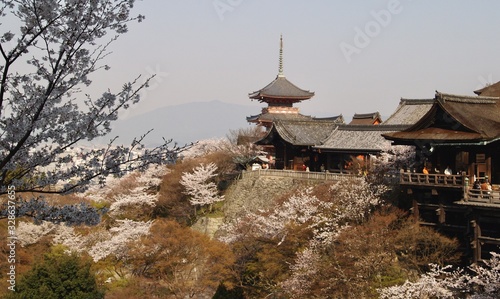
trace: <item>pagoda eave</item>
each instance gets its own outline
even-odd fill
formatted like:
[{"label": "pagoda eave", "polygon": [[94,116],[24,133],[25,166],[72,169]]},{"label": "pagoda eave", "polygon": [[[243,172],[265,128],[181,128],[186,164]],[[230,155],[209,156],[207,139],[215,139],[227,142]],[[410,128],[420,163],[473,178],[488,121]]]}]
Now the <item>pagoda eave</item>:
[{"label": "pagoda eave", "polygon": [[258,98],[257,100],[262,103],[275,104],[288,104],[300,102],[304,100],[308,100],[308,98],[269,98],[265,97],[267,98]]}]

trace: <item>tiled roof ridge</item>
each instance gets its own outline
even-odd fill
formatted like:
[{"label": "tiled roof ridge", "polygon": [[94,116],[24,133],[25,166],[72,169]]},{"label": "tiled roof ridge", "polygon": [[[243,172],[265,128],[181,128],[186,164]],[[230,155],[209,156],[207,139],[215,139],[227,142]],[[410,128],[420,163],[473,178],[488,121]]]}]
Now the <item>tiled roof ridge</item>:
[{"label": "tiled roof ridge", "polygon": [[354,114],[353,119],[363,118],[367,118],[371,117],[373,119],[378,118],[376,117],[380,118],[380,114],[377,110],[376,112],[368,113],[359,113],[361,114],[356,113]]},{"label": "tiled roof ridge", "polygon": [[340,114],[336,116],[326,117],[312,117],[312,120],[325,121],[331,121],[337,123],[344,123],[344,121],[343,114]]},{"label": "tiled roof ridge", "polygon": [[422,99],[416,99],[400,98],[400,104],[412,105],[423,104],[427,103],[430,104],[434,103],[435,99],[434,98]]},{"label": "tiled roof ridge", "polygon": [[318,145],[323,145],[325,142],[326,141],[331,138],[332,135],[335,134],[335,133],[339,128],[340,125],[336,125],[334,128],[326,138],[322,140],[322,142]]},{"label": "tiled roof ridge", "polygon": [[274,124],[273,122],[273,125],[275,128],[280,134],[281,135],[289,137],[289,140],[294,140],[295,142],[297,138],[296,135],[290,132],[283,123],[283,121],[281,120],[276,120]]},{"label": "tiled roof ridge", "polygon": [[281,119],[279,120],[280,124],[289,123],[305,123],[309,124],[324,123],[328,123],[337,124],[336,121],[329,118],[320,119],[312,118],[310,119]]},{"label": "tiled roof ridge", "polygon": [[498,97],[487,96],[467,95],[460,95],[444,93],[437,91],[436,92],[436,99],[439,100],[449,101],[463,103],[487,104],[495,104],[500,98]]},{"label": "tiled roof ridge", "polygon": [[396,131],[405,129],[411,126],[412,125],[406,124],[391,124],[367,125],[361,124],[363,125],[349,124],[338,124],[337,127],[340,130],[364,131]]}]

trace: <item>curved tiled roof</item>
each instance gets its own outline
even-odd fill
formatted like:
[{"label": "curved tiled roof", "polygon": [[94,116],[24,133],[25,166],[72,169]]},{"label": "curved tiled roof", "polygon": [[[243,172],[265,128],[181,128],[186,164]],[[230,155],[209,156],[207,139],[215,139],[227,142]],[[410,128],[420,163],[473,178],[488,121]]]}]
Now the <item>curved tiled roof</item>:
[{"label": "curved tiled roof", "polygon": [[325,141],[320,145],[314,146],[316,148],[328,151],[338,151],[361,152],[378,152],[390,146],[390,141],[386,140],[382,135],[383,134],[400,131],[408,126],[378,125],[377,126],[371,125],[350,125],[339,125]]},{"label": "curved tiled roof", "polygon": [[500,96],[500,81],[493,84],[485,86],[485,87],[478,90],[474,91],[474,93],[480,96]]},{"label": "curved tiled roof", "polygon": [[264,138],[257,142],[259,144],[272,144],[272,140],[278,135],[282,139],[287,142],[294,145],[308,146],[312,146],[320,144],[327,138],[339,123],[335,121],[325,120],[280,120],[273,122],[273,125]]},{"label": "curved tiled roof", "polygon": [[373,113],[369,113],[361,114],[355,113],[353,117],[351,122],[348,124],[355,125],[373,125],[382,122],[382,120],[379,112],[375,112]]},{"label": "curved tiled roof", "polygon": [[292,102],[297,102],[303,100],[309,99],[314,96],[314,92],[309,91],[301,89],[289,81],[283,76],[277,76],[276,79],[263,88],[259,90],[249,94],[249,98],[258,100],[262,102],[266,102],[266,100],[273,99],[281,99],[292,100]]},{"label": "curved tiled roof", "polygon": [[314,121],[315,120],[332,121],[337,123],[342,124],[344,123],[344,119],[342,114],[340,114],[340,115],[328,117],[313,117]]},{"label": "curved tiled roof", "polygon": [[247,116],[247,121],[250,122],[271,122],[281,120],[310,120],[314,119],[310,116],[308,116],[300,114],[296,114],[276,113],[263,113],[261,114],[255,115],[248,117]]},{"label": "curved tiled roof", "polygon": [[500,137],[500,99],[497,97],[471,96],[460,96],[447,94],[436,92],[436,99],[442,109],[461,124],[467,128],[481,135],[481,139],[490,139]]},{"label": "curved tiled roof", "polygon": [[417,140],[433,141],[431,143],[448,142],[467,142],[490,141],[500,138],[500,99],[496,97],[470,96],[454,95],[437,92],[436,93],[433,105],[429,111],[416,123],[406,130],[399,132],[390,133],[383,135],[388,139],[401,143],[413,143]]},{"label": "curved tiled roof", "polygon": [[398,106],[393,114],[386,120],[382,124],[390,125],[394,125],[405,124],[407,125],[416,123],[419,119],[423,117],[430,109],[434,103],[434,99],[404,99],[402,98]]},{"label": "curved tiled roof", "polygon": [[284,121],[291,120],[291,121],[306,120],[329,121],[337,123],[344,123],[343,115],[341,114],[337,116],[327,117],[323,117],[319,118],[301,114],[271,113],[261,113],[263,114],[253,115],[246,118],[248,122],[271,122],[281,120],[286,120]]}]

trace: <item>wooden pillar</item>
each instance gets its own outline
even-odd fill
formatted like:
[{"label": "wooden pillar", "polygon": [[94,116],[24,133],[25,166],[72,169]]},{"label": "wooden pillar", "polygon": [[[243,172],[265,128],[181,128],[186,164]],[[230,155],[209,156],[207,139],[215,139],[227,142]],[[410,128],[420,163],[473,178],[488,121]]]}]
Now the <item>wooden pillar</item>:
[{"label": "wooden pillar", "polygon": [[473,234],[473,239],[471,243],[471,247],[473,252],[473,263],[476,263],[481,260],[481,244],[479,240],[479,239],[481,235],[481,230],[479,225],[477,221],[472,219],[471,223],[471,227],[472,225],[474,236]]},{"label": "wooden pillar", "polygon": [[469,179],[464,171],[463,173],[462,171],[463,192],[463,198],[466,202],[469,198],[468,193],[469,187],[469,183],[470,185]]},{"label": "wooden pillar", "polygon": [[414,199],[413,198],[412,207],[414,220],[417,222],[419,221],[419,212],[418,201]]},{"label": "wooden pillar", "polygon": [[443,205],[441,204],[439,204],[439,208],[436,211],[436,213],[438,217],[438,222],[442,224],[446,222],[445,211],[445,209]]}]

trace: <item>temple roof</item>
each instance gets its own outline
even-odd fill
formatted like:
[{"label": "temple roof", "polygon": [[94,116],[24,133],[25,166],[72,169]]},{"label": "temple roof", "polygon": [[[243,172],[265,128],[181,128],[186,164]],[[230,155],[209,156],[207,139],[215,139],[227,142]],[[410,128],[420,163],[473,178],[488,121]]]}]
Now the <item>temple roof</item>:
[{"label": "temple roof", "polygon": [[409,126],[393,125],[350,125],[340,125],[335,128],[327,139],[320,145],[313,147],[326,151],[335,151],[339,152],[346,151],[354,153],[355,152],[364,152],[362,153],[370,152],[377,153],[389,147],[391,142],[385,139],[382,135],[383,134],[399,131],[408,127]]},{"label": "temple roof", "polygon": [[280,120],[273,122],[273,125],[264,138],[255,143],[257,144],[264,145],[273,144],[273,140],[276,138],[280,138],[286,142],[294,145],[309,146],[320,144],[327,138],[339,123],[335,121],[327,120]]},{"label": "temple roof", "polygon": [[485,86],[484,88],[474,91],[474,93],[480,96],[496,96],[496,97],[500,96],[500,81],[493,84]]},{"label": "temple roof", "polygon": [[434,104],[434,99],[404,99],[402,98],[398,106],[393,114],[386,120],[381,124],[389,125],[410,124],[414,124],[426,114]]},{"label": "temple roof", "polygon": [[250,116],[246,118],[248,122],[271,122],[279,120],[310,120],[313,118],[310,116],[308,116],[300,114],[292,114],[272,113],[260,113],[262,114],[254,115]]},{"label": "temple roof", "polygon": [[276,79],[263,88],[259,90],[249,94],[249,98],[258,100],[261,102],[267,102],[276,99],[288,100],[288,102],[297,102],[309,99],[314,96],[314,92],[309,91],[301,89],[289,81],[283,76],[277,76]]},{"label": "temple roof", "polygon": [[382,122],[381,116],[380,116],[379,112],[375,112],[373,113],[359,114],[355,113],[352,119],[352,121],[348,124],[353,125],[374,125],[378,124]]},{"label": "temple roof", "polygon": [[338,123],[344,123],[344,119],[342,115],[335,116],[329,117],[325,117],[319,118],[306,115],[298,114],[293,114],[271,113],[262,113],[257,115],[253,115],[246,118],[248,122],[271,122],[280,120],[285,121],[300,121],[298,120],[307,121],[316,121],[314,120],[323,121],[330,121]]},{"label": "temple roof", "polygon": [[392,140],[396,143],[405,144],[419,142],[444,143],[462,142],[471,143],[482,141],[490,141],[500,139],[500,101],[498,97],[471,96],[454,95],[436,92],[434,103],[428,112],[417,122],[406,130],[398,132],[383,134],[387,139]]}]

